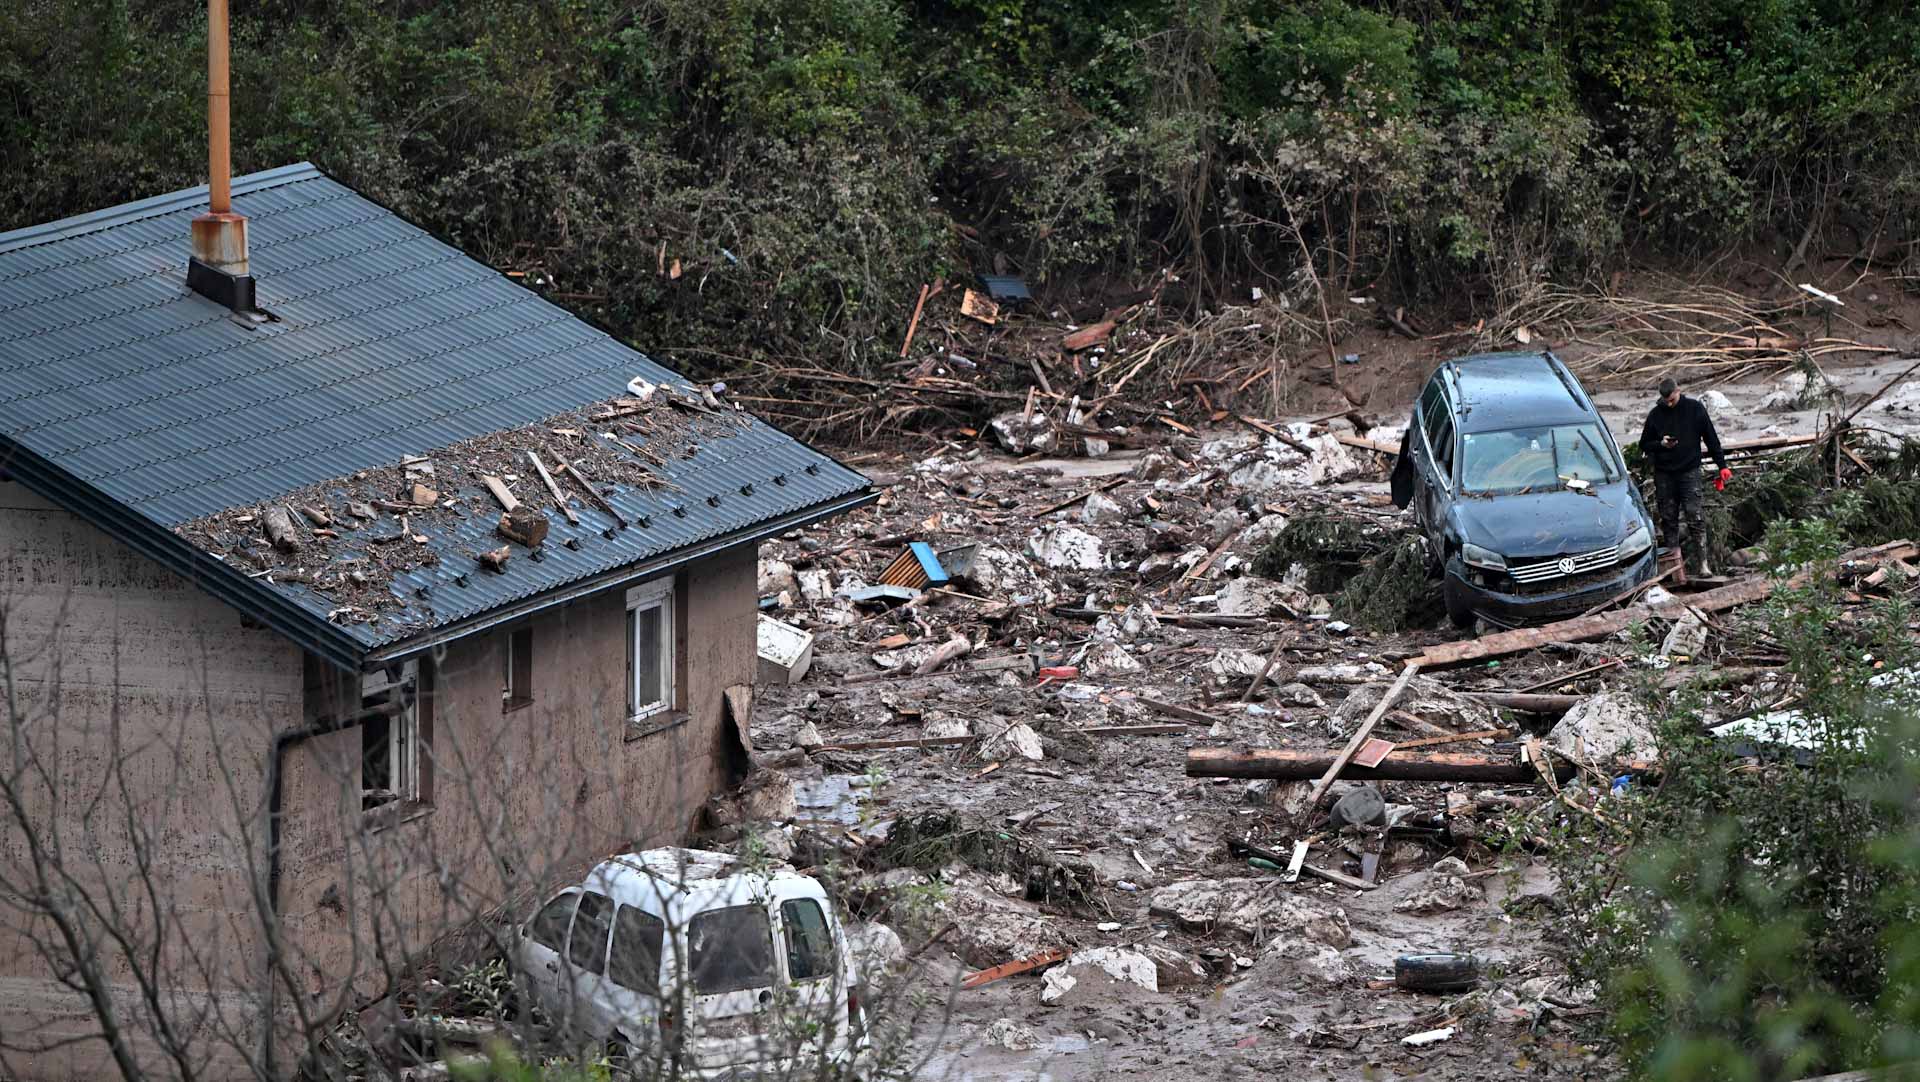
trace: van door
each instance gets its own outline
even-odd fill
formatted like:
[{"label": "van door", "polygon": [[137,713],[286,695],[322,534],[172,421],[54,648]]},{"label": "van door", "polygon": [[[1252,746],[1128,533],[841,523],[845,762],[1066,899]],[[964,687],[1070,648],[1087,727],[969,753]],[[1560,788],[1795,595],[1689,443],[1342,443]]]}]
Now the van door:
[{"label": "van door", "polygon": [[662,965],[665,942],[665,922],[657,915],[630,905],[619,905],[616,912],[604,990],[614,1029],[629,1042],[628,1054],[636,1060],[653,1059],[656,1054],[673,1052],[661,1044],[665,1035],[660,1026]]},{"label": "van door", "polygon": [[611,1036],[615,1021],[615,1012],[609,998],[606,972],[614,905],[606,895],[593,890],[582,890],[568,939],[567,967],[570,971],[574,1027],[580,1035],[598,1041]]},{"label": "van door", "polygon": [[785,1021],[787,1030],[799,1038],[795,1043],[802,1054],[816,1060],[830,1053],[838,1053],[847,1047],[849,1031],[845,982],[840,966],[841,951],[823,901],[808,895],[783,899],[779,908],[779,933],[787,979],[786,1010],[792,1013]]},{"label": "van door", "polygon": [[574,916],[579,897],[579,890],[569,889],[550,899],[522,929],[519,950],[519,968],[530,984],[535,998],[549,1015],[557,1019],[568,1017],[572,987],[570,977],[563,971],[568,930]]},{"label": "van door", "polygon": [[751,903],[699,911],[688,920],[685,931],[689,982],[687,1036],[693,1043],[690,1050],[697,1066],[756,1063],[778,1054],[779,1038],[769,1028],[766,1014],[772,1006],[778,977],[774,950],[772,920],[766,900],[758,898]]}]

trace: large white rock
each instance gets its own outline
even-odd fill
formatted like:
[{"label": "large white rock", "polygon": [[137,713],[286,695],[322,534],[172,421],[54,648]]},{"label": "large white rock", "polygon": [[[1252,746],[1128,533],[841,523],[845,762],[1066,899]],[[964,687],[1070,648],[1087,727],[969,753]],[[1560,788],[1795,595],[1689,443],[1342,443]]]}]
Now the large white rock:
[{"label": "large white rock", "polygon": [[1101,677],[1140,671],[1144,666],[1119,643],[1109,639],[1092,644],[1083,660],[1083,669],[1090,676]]},{"label": "large white rock", "polygon": [[1107,558],[1099,538],[1075,527],[1063,526],[1036,532],[1030,540],[1030,550],[1044,565],[1057,570],[1097,571],[1107,569]]},{"label": "large white rock", "polygon": [[794,596],[798,596],[802,593],[793,566],[788,562],[773,558],[763,557],[758,562],[757,589],[760,596],[770,596],[785,591]]},{"label": "large white rock", "polygon": [[992,418],[989,427],[1001,447],[1014,453],[1041,452],[1053,451],[1057,444],[1057,429],[1053,420],[1043,411],[1036,410],[1029,414],[1024,411],[1010,411]]},{"label": "large white rock", "polygon": [[1153,993],[1159,990],[1157,971],[1154,961],[1139,951],[1124,948],[1107,946],[1084,949],[1073,954],[1067,959],[1067,967],[1097,967],[1115,980],[1133,984]]},{"label": "large white rock", "polygon": [[890,926],[877,922],[847,922],[848,939],[859,969],[864,974],[877,974],[903,960],[907,952],[901,937]]},{"label": "large white rock", "polygon": [[1044,754],[1038,734],[1025,723],[1016,723],[984,742],[980,750],[980,755],[983,760],[1002,761],[1018,758],[1036,761],[1044,759]]},{"label": "large white rock", "polygon": [[1298,607],[1296,603],[1302,600],[1300,592],[1289,588],[1275,581],[1258,577],[1244,576],[1229,580],[1216,592],[1216,604],[1219,612],[1224,615],[1264,617],[1281,610],[1281,606]]},{"label": "large white rock", "polygon": [[1622,692],[1605,692],[1590,697],[1571,708],[1549,732],[1545,741],[1547,745],[1567,755],[1584,754],[1588,762],[1598,762],[1631,753],[1634,757],[1654,758],[1658,756],[1658,746],[1649,715],[1629,694]]},{"label": "large white rock", "polygon": [[1351,926],[1343,910],[1291,892],[1287,886],[1275,878],[1230,878],[1180,881],[1160,888],[1150,896],[1149,911],[1196,930],[1223,930],[1246,936],[1299,936],[1334,948],[1352,944]]},{"label": "large white rock", "polygon": [[[1423,720],[1462,732],[1499,728],[1496,711],[1479,701],[1468,698],[1434,679],[1416,675],[1394,704],[1394,709],[1404,710]],[[1386,683],[1370,683],[1355,688],[1340,705],[1328,721],[1328,731],[1336,736],[1346,736],[1369,715],[1390,685]]]},{"label": "large white rock", "polygon": [[1217,651],[1208,663],[1208,671],[1218,676],[1228,678],[1249,678],[1257,676],[1265,666],[1265,658],[1251,651],[1237,648],[1226,648]]},{"label": "large white rock", "polygon": [[1120,504],[1100,492],[1095,492],[1089,496],[1081,506],[1079,517],[1082,522],[1089,524],[1119,520],[1125,517],[1126,511]]},{"label": "large white rock", "polygon": [[1693,611],[1687,610],[1672,626],[1662,643],[1661,652],[1668,657],[1679,657],[1694,658],[1700,656],[1707,644],[1708,630],[1703,621]]}]

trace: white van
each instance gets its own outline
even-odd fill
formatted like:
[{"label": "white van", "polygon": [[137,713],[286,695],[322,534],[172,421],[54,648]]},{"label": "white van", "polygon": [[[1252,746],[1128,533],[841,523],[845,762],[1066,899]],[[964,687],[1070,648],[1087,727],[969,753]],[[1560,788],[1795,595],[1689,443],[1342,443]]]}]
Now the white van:
[{"label": "white van", "polygon": [[785,867],[768,871],[744,870],[736,858],[718,852],[667,848],[613,857],[595,866],[580,885],[557,892],[519,931],[514,958],[546,1013],[577,1039],[611,1043],[637,1057],[653,1055],[679,1066],[679,1077],[699,1080],[812,1075],[820,1063],[850,1064],[866,1053],[868,1043],[852,952],[844,929],[818,880]]}]

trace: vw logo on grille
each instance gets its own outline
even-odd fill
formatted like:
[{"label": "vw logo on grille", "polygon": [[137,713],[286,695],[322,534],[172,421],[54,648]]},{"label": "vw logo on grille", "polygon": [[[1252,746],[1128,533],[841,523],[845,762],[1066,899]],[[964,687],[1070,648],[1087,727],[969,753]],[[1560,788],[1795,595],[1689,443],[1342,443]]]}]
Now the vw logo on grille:
[{"label": "vw logo on grille", "polygon": [[1558,563],[1558,568],[1562,574],[1570,575],[1574,573],[1576,569],[1576,562],[1573,558],[1569,557],[1561,559]]}]

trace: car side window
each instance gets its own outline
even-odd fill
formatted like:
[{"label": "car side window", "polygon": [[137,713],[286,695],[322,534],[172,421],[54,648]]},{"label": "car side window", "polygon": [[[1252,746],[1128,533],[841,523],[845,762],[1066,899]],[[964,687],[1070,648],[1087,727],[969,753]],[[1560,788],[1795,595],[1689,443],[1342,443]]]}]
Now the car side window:
[{"label": "car side window", "polygon": [[564,953],[567,930],[579,900],[578,893],[568,892],[549,901],[530,922],[530,935],[537,942],[558,954]]},{"label": "car side window", "polygon": [[782,903],[781,912],[790,980],[798,981],[825,978],[833,974],[834,946],[831,932],[821,906],[814,899],[796,899]]},{"label": "car side window", "polygon": [[655,992],[658,987],[665,928],[659,917],[632,906],[620,906],[617,913],[607,975],[618,984],[632,990],[649,993]]},{"label": "car side window", "polygon": [[1439,415],[1437,429],[1432,439],[1432,446],[1438,475],[1443,484],[1451,486],[1451,474],[1454,456],[1454,425],[1450,413],[1442,411]]},{"label": "car side window", "polygon": [[613,905],[607,896],[588,890],[579,896],[579,906],[569,939],[568,957],[574,967],[598,974],[605,973]]}]

